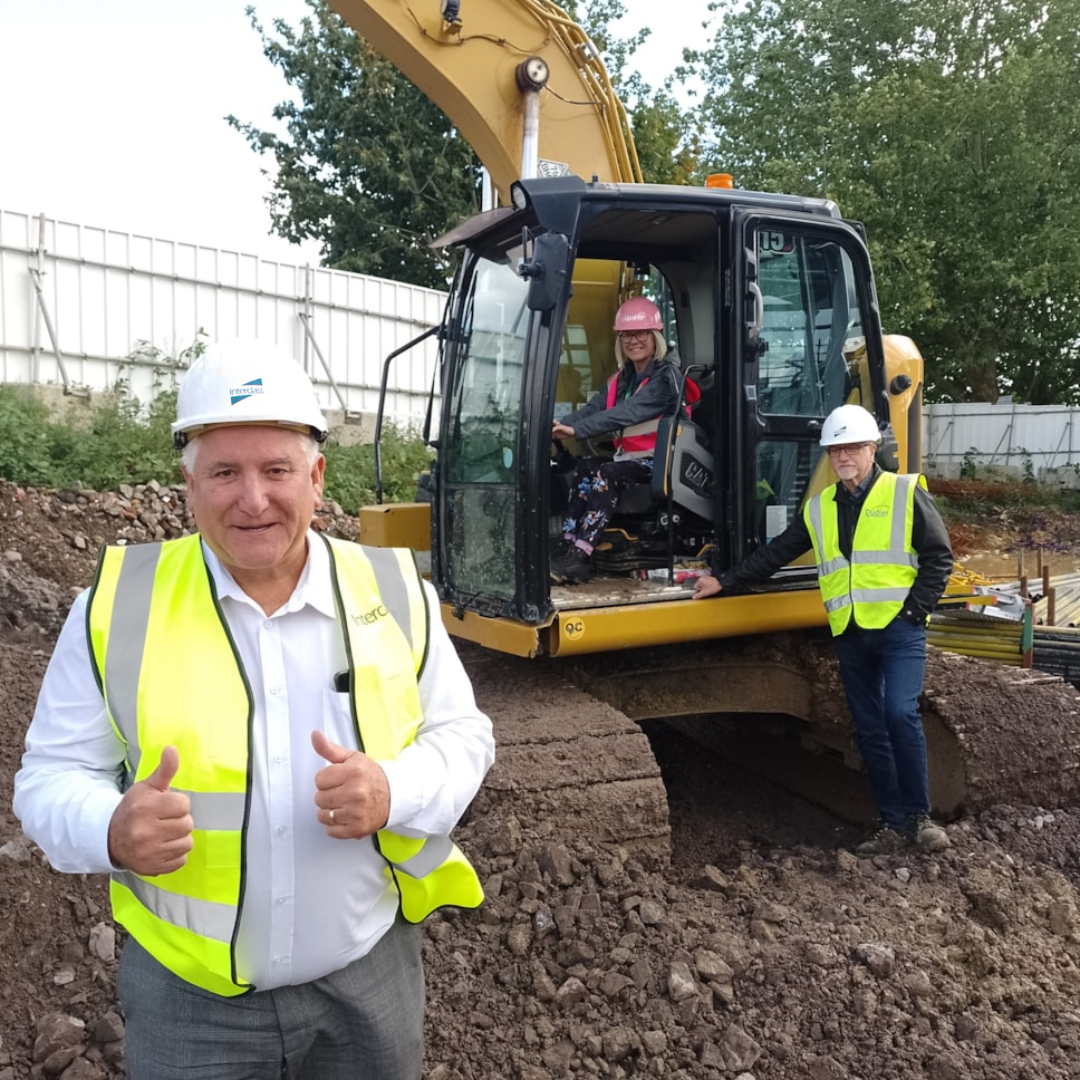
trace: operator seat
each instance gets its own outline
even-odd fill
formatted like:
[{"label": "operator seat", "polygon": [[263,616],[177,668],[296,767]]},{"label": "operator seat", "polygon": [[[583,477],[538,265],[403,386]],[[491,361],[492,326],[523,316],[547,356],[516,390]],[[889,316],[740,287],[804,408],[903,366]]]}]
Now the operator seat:
[{"label": "operator seat", "polygon": [[[713,541],[716,489],[714,459],[708,434],[701,424],[687,417],[681,405],[676,416],[663,418],[659,421],[653,472],[650,482],[634,485],[621,492],[612,518],[596,546],[594,558],[597,570],[618,573],[667,564],[669,554],[694,556]],[[712,373],[708,372],[700,382],[695,378],[698,390],[711,391]],[[706,409],[702,418],[711,420],[713,413]],[[694,412],[701,410],[702,402],[698,400]],[[669,476],[670,480],[670,530],[669,525]]]},{"label": "operator seat", "polygon": [[[653,474],[650,483],[633,485],[620,495],[614,516],[640,516],[666,506],[668,497],[667,461],[672,460],[671,483],[673,503],[710,522],[713,520],[715,480],[711,425],[714,415],[715,374],[713,370],[685,362],[673,347],[667,355],[685,372],[693,371],[692,393],[684,392],[684,399],[674,417],[663,417],[659,423]],[[689,406],[690,418],[685,415],[683,403]]]},{"label": "operator seat", "polygon": [[620,494],[614,517],[619,518],[624,516],[641,517],[666,507],[668,495],[668,477],[666,467],[670,447],[672,465],[670,478],[673,503],[709,521],[714,517],[714,460],[702,427],[686,417],[675,418],[665,417],[659,424],[653,474],[650,482],[632,485]]}]

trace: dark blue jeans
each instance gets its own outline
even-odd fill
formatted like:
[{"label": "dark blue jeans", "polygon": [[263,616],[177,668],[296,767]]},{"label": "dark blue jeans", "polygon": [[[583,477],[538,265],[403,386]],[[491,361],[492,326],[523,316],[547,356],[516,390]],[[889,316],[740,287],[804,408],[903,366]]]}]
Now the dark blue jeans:
[{"label": "dark blue jeans", "polygon": [[926,744],[918,703],[923,684],[926,659],[926,628],[897,617],[885,629],[848,632],[833,639],[840,666],[840,674],[857,736],[857,741],[881,820],[887,825],[900,826],[911,816],[930,812]]}]

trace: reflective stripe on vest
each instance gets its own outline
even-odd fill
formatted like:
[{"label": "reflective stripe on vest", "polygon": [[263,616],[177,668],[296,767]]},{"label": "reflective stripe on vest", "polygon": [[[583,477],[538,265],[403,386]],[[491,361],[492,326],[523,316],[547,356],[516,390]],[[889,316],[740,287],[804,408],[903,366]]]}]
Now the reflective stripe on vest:
[{"label": "reflective stripe on vest", "polygon": [[833,635],[842,633],[854,615],[857,625],[867,629],[882,629],[900,612],[918,572],[918,557],[911,545],[914,517],[915,484],[926,485],[922,476],[880,473],[859,510],[852,543],[853,550],[850,560],[840,552],[836,485],[809,500],[803,515],[812,541],[818,567],[819,585]]},{"label": "reflective stripe on vest", "polygon": [[[374,599],[383,600],[391,619],[371,618],[371,609],[361,606],[358,615],[355,598],[363,595],[371,580],[354,554],[358,545],[325,537],[333,556],[335,592],[350,661],[350,705],[361,749],[376,759],[394,759],[413,739],[423,719],[417,684],[426,658],[429,615],[421,578],[411,552],[398,549],[360,549],[369,560],[379,585]],[[477,875],[459,848],[447,837],[413,838],[383,829],[376,834],[376,846],[387,861],[400,895],[402,916],[409,922],[419,922],[441,906],[479,907],[484,897]],[[368,701],[385,699],[388,682],[384,652],[392,652],[392,635],[405,639],[411,650],[415,678],[393,684],[404,708],[399,716],[391,717],[388,710],[359,709]],[[374,648],[371,631],[381,632],[382,640]],[[351,612],[343,597],[353,596]]]},{"label": "reflective stripe on vest", "polygon": [[181,765],[171,787],[192,798],[193,847],[184,866],[171,874],[148,878],[127,872],[113,874],[110,887],[114,917],[165,966],[184,979],[222,996],[233,996],[252,989],[235,971],[234,947],[242,888],[251,728],[254,711],[249,687],[218,604],[197,535],[168,543],[104,549],[87,610],[88,639],[107,714],[126,747],[124,786],[144,779],[157,767],[164,745],[176,745]]},{"label": "reflective stripe on vest", "polygon": [[[637,459],[655,456],[655,452],[659,422],[662,417],[658,416],[654,419],[621,429],[614,434],[614,443],[616,455],[623,459]],[[617,385],[619,372],[608,380],[606,408],[611,409],[617,402]],[[635,396],[649,381],[648,376],[634,390]],[[684,406],[684,412],[688,418],[691,413],[689,406]]]},{"label": "reflective stripe on vest", "polygon": [[[189,982],[226,997],[253,989],[236,975],[234,950],[241,902],[250,780],[250,744],[253,707],[246,677],[218,604],[197,535],[172,542],[104,550],[88,608],[88,638],[109,719],[126,745],[126,784],[145,778],[157,766],[164,745],[177,745],[181,764],[173,788],[190,795],[195,828],[187,865],[170,874],[148,879],[129,872],[113,874],[111,889],[114,915],[162,964]],[[364,672],[357,672],[354,654],[352,686],[363,685],[389,708],[366,711],[360,745],[377,748],[394,758],[414,736],[421,717],[416,680],[427,656],[427,603],[410,553],[331,544],[331,565],[341,626],[363,656]],[[475,873],[448,838],[405,839],[402,852],[395,845],[400,838],[384,831],[377,842],[402,897],[402,912],[415,922],[439,905],[476,906],[483,897]],[[176,677],[193,670],[199,678]],[[403,853],[405,866],[394,864]]]}]

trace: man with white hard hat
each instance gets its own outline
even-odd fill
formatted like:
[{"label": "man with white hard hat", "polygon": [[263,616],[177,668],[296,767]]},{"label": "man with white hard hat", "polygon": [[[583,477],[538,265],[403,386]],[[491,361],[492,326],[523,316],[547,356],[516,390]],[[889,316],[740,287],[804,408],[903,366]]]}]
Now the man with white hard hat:
[{"label": "man with white hard hat", "polygon": [[126,1021],[126,1067],[130,1080],[171,1080],[196,1075],[225,1080],[420,1078],[425,995],[417,923],[439,906],[477,907],[483,898],[477,875],[449,836],[493,761],[493,736],[410,553],[331,540],[309,528],[323,493],[325,421],[309,377],[293,359],[262,343],[213,345],[192,365],[180,387],[174,431],[198,534],[160,543],[103,549],[94,585],[74,603],[48,667],[17,779],[14,808],[26,831],[61,872],[110,874],[113,916],[131,935],[121,959],[117,985]]},{"label": "man with white hard hat", "polygon": [[872,834],[854,850],[862,857],[899,852],[910,842],[930,853],[949,847],[948,833],[930,818],[926,743],[918,706],[925,670],[927,620],[952,575],[953,559],[948,533],[922,477],[884,472],[874,461],[881,434],[874,416],[859,405],[840,405],[825,419],[820,440],[840,481],[807,501],[803,512],[784,532],[726,572],[697,579],[695,600],[764,580],[812,547],[846,696],[879,818]]}]

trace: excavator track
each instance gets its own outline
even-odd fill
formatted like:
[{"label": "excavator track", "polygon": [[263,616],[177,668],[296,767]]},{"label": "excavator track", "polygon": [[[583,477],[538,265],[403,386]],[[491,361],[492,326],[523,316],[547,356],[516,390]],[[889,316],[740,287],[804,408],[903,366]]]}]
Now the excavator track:
[{"label": "excavator track", "polygon": [[576,685],[566,665],[557,661],[527,660],[490,652],[462,642],[457,648],[473,683],[478,704],[493,720],[497,747],[496,762],[472,808],[473,829],[485,831],[489,848],[509,854],[522,842],[553,843],[588,837],[591,842],[630,853],[647,865],[665,865],[670,857],[670,830],[666,792],[659,768],[643,730],[623,713]]},{"label": "excavator track", "polygon": [[[459,646],[481,705],[495,723],[498,760],[474,806],[474,825],[494,837],[502,829],[507,855],[522,842],[561,842],[580,837],[663,864],[671,853],[665,786],[640,722],[664,720],[714,751],[850,821],[864,824],[874,813],[864,783],[851,783],[851,770],[861,767],[832,649],[825,633],[783,633],[675,647],[637,649],[570,660],[524,660],[465,644]],[[1008,802],[1050,808],[1080,801],[1080,693],[1059,678],[930,649],[922,710],[927,739],[934,813],[946,819]]]}]

